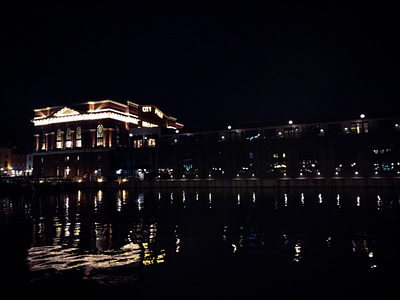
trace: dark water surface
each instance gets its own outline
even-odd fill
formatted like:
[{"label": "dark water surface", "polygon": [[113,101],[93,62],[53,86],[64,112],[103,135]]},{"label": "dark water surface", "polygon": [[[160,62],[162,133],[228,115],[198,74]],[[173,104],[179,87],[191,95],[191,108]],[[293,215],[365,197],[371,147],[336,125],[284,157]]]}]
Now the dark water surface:
[{"label": "dark water surface", "polygon": [[270,298],[281,299],[300,297],[327,299],[355,299],[372,296],[384,298],[396,290],[399,281],[400,253],[400,192],[396,189],[172,189],[133,191],[135,190],[85,190],[55,193],[38,193],[26,196],[4,196],[0,198],[0,228],[1,266],[3,291],[9,290],[16,295],[53,299],[61,296],[82,299],[246,299]]}]

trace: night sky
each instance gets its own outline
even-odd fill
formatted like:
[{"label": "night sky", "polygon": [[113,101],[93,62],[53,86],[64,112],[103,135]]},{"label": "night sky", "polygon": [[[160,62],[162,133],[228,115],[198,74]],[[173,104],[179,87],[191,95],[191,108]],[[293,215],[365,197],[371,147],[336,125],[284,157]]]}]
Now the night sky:
[{"label": "night sky", "polygon": [[353,115],[389,112],[399,114],[399,19],[395,5],[382,2],[355,4],[319,3],[295,5],[276,2],[231,1],[224,4],[190,1],[178,4],[152,2],[148,5],[106,6],[84,4],[63,6],[56,1],[41,5],[37,0],[26,4],[9,1],[0,5],[1,55],[1,75],[0,86],[2,135],[10,134],[23,145],[31,146],[33,109],[94,100],[110,99],[124,103],[128,100],[141,104],[154,104],[165,113],[174,116],[187,127],[228,124],[237,122],[281,120],[321,116]]}]

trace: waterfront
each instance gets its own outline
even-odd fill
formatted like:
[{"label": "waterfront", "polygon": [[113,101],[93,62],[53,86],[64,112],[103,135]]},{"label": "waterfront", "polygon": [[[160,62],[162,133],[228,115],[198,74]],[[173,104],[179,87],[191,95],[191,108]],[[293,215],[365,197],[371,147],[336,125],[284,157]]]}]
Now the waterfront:
[{"label": "waterfront", "polygon": [[257,189],[244,188],[230,189],[145,189],[141,190],[87,189],[75,191],[1,197],[0,226],[2,272],[11,282],[21,284],[20,292],[33,296],[51,297],[54,293],[69,295],[78,298],[107,298],[117,295],[135,299],[159,298],[166,299],[212,299],[253,298],[260,295],[272,297],[299,296],[305,295],[323,298],[348,298],[375,293],[382,295],[391,292],[398,277],[393,271],[399,267],[399,213],[400,190],[392,188],[365,188],[327,189],[323,188]]}]

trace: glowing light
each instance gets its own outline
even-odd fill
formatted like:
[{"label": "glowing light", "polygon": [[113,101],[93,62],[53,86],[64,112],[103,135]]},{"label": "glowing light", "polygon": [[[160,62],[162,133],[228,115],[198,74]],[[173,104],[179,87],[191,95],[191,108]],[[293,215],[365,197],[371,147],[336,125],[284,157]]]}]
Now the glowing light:
[{"label": "glowing light", "polygon": [[148,106],[144,106],[143,108],[142,106],[142,111],[145,112],[151,112],[152,110],[152,108]]},{"label": "glowing light", "polygon": [[288,203],[288,201],[287,194],[284,194],[284,201],[286,207]]},{"label": "glowing light", "polygon": [[90,120],[113,119],[119,121],[125,122],[127,123],[138,124],[138,119],[136,116],[122,113],[120,112],[117,113],[108,111],[110,112],[99,112],[86,114],[82,114],[64,115],[56,117],[44,118],[42,117],[33,119],[34,126],[41,126],[45,125],[62,123],[69,122],[83,121]]},{"label": "glowing light", "polygon": [[61,116],[75,115],[80,113],[76,111],[67,107],[65,107],[61,109],[61,110],[54,114],[54,115],[58,117]]},{"label": "glowing light", "polygon": [[162,119],[163,117],[163,113],[159,110],[156,108],[155,109],[155,113],[158,117]]},{"label": "glowing light", "polygon": [[230,125],[227,127],[229,131],[230,130],[231,130],[232,127]]},{"label": "glowing light", "polygon": [[361,114],[360,117],[362,119],[366,118],[365,117],[365,114]]},{"label": "glowing light", "polygon": [[322,194],[320,194],[318,195],[319,201],[319,203],[322,203]]},{"label": "glowing light", "polygon": [[357,206],[360,206],[360,198],[361,197],[357,196]]},{"label": "glowing light", "polygon": [[144,121],[142,121],[142,127],[150,128],[154,128],[159,126],[158,125]]},{"label": "glowing light", "polygon": [[232,245],[233,249],[233,253],[235,253],[237,250],[237,246],[233,244]]}]

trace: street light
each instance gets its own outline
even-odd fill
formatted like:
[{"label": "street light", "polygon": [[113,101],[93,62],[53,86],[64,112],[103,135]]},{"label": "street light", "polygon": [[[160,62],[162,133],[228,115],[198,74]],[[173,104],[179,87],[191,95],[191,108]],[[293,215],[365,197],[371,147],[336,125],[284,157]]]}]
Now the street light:
[{"label": "street light", "polygon": [[293,122],[292,120],[289,120],[288,123],[290,126],[290,134],[289,138],[293,138],[293,130],[292,126]]},{"label": "street light", "polygon": [[360,117],[362,121],[361,124],[362,122],[362,134],[366,133],[365,132],[364,127],[364,122],[365,114],[361,114]]}]

